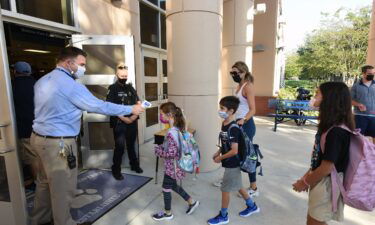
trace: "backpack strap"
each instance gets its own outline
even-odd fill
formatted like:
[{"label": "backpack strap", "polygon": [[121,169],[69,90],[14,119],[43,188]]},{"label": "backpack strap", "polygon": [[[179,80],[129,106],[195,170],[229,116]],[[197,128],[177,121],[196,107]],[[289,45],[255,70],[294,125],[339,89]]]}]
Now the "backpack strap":
[{"label": "backpack strap", "polygon": [[[340,179],[337,171],[334,165],[333,167],[330,174],[331,174],[332,196],[332,208],[333,212],[337,212],[337,206],[338,208],[337,202],[338,196],[341,192],[345,203],[347,199],[347,194],[343,185],[343,183]],[[329,132],[335,127],[339,127],[355,135],[357,131],[351,131],[347,126],[342,124],[342,125],[337,126],[333,126],[327,130],[327,131],[322,134],[320,142],[320,147],[323,153],[324,153],[325,150],[326,138]]]}]

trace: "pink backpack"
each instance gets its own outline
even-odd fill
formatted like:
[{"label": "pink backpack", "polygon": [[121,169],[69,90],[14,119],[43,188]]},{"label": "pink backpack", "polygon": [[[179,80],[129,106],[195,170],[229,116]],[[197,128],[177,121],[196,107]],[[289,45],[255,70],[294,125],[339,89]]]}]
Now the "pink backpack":
[{"label": "pink backpack", "polygon": [[[342,183],[339,178],[335,167],[333,168],[331,173],[332,189],[332,199],[336,199],[340,192],[341,192],[345,204],[357,209],[367,211],[372,211],[375,207],[375,145],[367,138],[361,134],[359,130],[352,131],[344,125],[337,126],[351,132],[349,163],[344,176],[344,182]],[[328,131],[323,134],[321,138],[321,148],[324,153],[324,146],[325,148],[326,137],[328,133],[333,127],[331,127]],[[337,201],[333,206],[333,211],[337,212]]]}]

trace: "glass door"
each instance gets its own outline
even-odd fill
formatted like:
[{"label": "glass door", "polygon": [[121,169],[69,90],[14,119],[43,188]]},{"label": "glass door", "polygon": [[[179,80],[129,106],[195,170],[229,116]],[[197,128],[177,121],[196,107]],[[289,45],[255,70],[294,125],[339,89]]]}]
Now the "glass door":
[{"label": "glass door", "polygon": [[[84,50],[88,54],[87,59],[86,72],[84,77],[78,81],[84,83],[91,93],[100,99],[105,100],[108,91],[108,87],[116,81],[115,71],[116,65],[120,62],[124,62],[128,67],[128,82],[131,82],[135,88],[134,42],[133,37],[125,36],[99,35],[73,35],[72,39],[73,45]],[[81,136],[81,147],[83,168],[109,168],[112,164],[113,149],[114,147],[113,132],[109,125],[109,117],[95,113],[83,112],[83,126]],[[123,165],[128,165],[128,158],[125,150]],[[137,145],[136,151],[139,150]]]},{"label": "glass door", "polygon": [[145,122],[145,132],[144,136],[146,141],[153,138],[155,133],[164,128],[163,127],[159,120],[159,107],[162,103],[167,102],[168,97],[167,92],[168,81],[167,72],[167,57],[165,53],[155,52],[157,51],[142,50],[143,66],[143,76],[144,92],[142,97],[148,101],[152,103],[152,107],[146,110],[144,118]]},{"label": "glass door", "polygon": [[11,84],[7,53],[4,35],[3,23],[0,10],[0,212],[1,224],[14,225],[26,225],[27,219],[26,203],[25,190],[23,186],[23,177],[21,173],[19,157],[16,150],[16,138],[14,109],[13,105]]}]

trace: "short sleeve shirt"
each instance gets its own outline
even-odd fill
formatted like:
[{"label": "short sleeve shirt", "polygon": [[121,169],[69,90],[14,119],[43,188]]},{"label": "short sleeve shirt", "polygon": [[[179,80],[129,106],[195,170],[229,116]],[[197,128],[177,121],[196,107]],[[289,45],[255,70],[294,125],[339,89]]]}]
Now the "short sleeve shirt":
[{"label": "short sleeve shirt", "polygon": [[[239,143],[240,133],[240,129],[237,127],[232,127],[229,134],[229,128],[232,124],[236,124],[237,123],[233,121],[233,122],[225,126],[223,125],[220,133],[221,145],[221,154],[225,154],[231,150],[231,144],[235,143]],[[234,156],[229,158],[222,160],[222,166],[225,168],[235,168],[240,166],[239,164],[239,160],[237,156]]]}]

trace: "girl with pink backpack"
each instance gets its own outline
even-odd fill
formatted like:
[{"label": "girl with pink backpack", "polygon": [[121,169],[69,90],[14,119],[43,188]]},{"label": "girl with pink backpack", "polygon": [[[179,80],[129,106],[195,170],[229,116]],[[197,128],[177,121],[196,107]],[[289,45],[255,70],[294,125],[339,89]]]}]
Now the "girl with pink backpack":
[{"label": "girl with pink backpack", "polygon": [[[309,192],[308,208],[307,225],[313,225],[326,224],[329,220],[343,221],[343,210],[344,206],[343,195],[339,193],[333,195],[333,190],[338,184],[342,184],[350,159],[350,146],[352,132],[354,132],[355,126],[352,111],[350,91],[344,83],[340,82],[327,82],[320,85],[315,97],[314,107],[319,107],[319,124],[312,153],[310,169],[297,181],[293,185],[293,189],[298,192],[305,191]],[[336,181],[332,182],[331,176],[337,177]],[[338,174],[330,174],[335,170]]]}]

